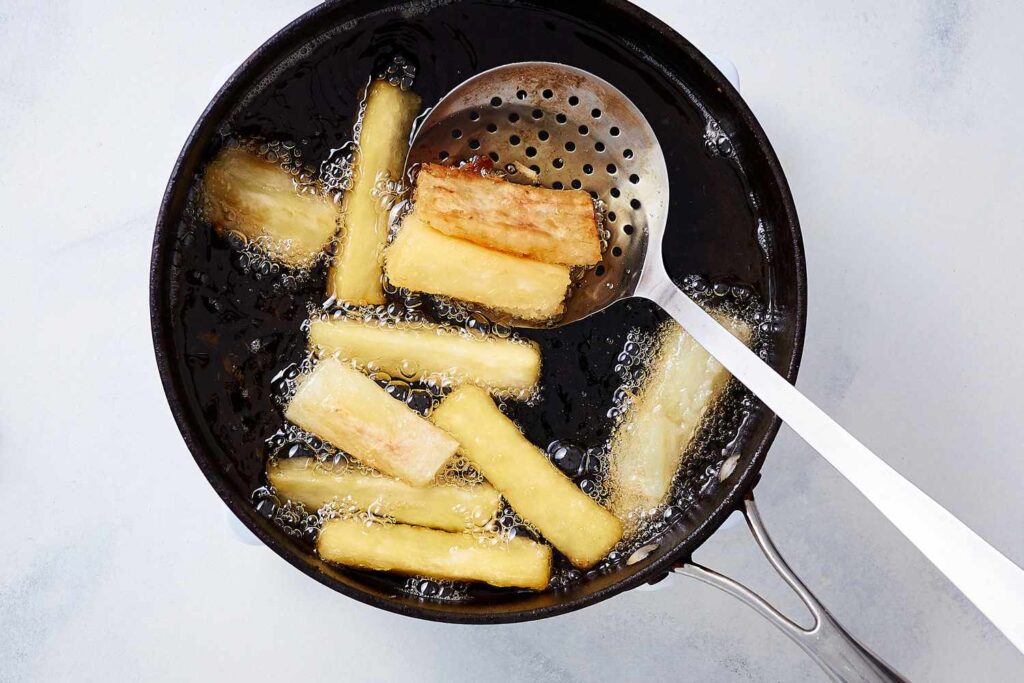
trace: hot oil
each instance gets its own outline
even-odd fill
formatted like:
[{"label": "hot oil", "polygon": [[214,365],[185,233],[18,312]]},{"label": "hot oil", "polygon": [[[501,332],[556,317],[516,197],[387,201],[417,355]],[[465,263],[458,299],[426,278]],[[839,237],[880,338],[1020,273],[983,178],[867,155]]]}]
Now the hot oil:
[{"label": "hot oil", "polygon": [[[759,408],[748,392],[733,382],[708,416],[687,453],[663,510],[589,572],[581,572],[561,557],[557,557],[551,585],[555,590],[568,588],[590,576],[613,571],[619,565],[641,560],[657,546],[660,538],[701,495],[718,484],[727,460],[735,454],[745,424]],[[608,430],[601,441],[588,443],[572,437],[552,440],[544,449],[549,460],[597,502],[605,503],[610,493],[605,484],[608,464],[610,427],[630,410],[633,401],[642,389],[658,348],[658,336],[652,328],[639,326],[629,330],[611,372],[618,383],[604,416]],[[430,320],[461,322],[466,327],[449,329],[446,333],[481,339],[491,334],[516,339],[519,334],[459,302],[439,301],[425,315],[421,308],[426,297],[393,288],[388,295],[394,300],[383,306],[359,307],[331,302],[326,310],[315,310],[310,319],[352,317],[383,326],[427,324]],[[753,347],[763,354],[767,353],[768,323],[763,303],[744,286],[709,282],[699,276],[690,276],[681,283],[689,295],[709,309],[723,312],[747,322],[755,332]],[[313,542],[323,521],[340,516],[357,516],[368,521],[388,521],[385,516],[355,509],[339,510],[336,504],[314,512],[278,497],[272,488],[262,487],[253,494],[258,506],[291,535]],[[390,394],[425,416],[438,406],[453,384],[445,380],[415,381],[416,368],[410,367],[405,376],[391,376],[370,363],[363,370]],[[329,466],[351,467],[359,464],[314,435],[287,423],[267,441],[271,458],[310,456]],[[402,589],[424,597],[441,600],[457,600],[469,597],[466,585],[414,576],[405,583]],[[507,504],[485,528],[508,539],[521,534],[542,542],[542,537]],[[296,379],[316,364],[312,353],[299,363],[287,366],[274,378],[277,402],[284,407],[296,388]],[[525,414],[542,403],[543,381],[539,392],[523,396],[495,396],[500,409],[525,430]],[[483,477],[458,455],[438,478],[438,484],[469,484],[483,481]],[[416,296],[416,305],[409,307],[409,296]],[[409,310],[417,311],[410,324]],[[308,331],[308,320],[301,326]]]},{"label": "hot oil", "polygon": [[[530,401],[502,400],[501,409],[583,489],[600,501],[607,443],[619,409],[645,363],[644,344],[666,318],[656,306],[640,299],[627,301],[559,330],[512,330],[492,322],[468,306],[388,288],[388,305],[371,311],[324,300],[327,259],[298,274],[260,260],[259,250],[214,233],[203,220],[197,194],[179,227],[171,295],[177,320],[176,339],[189,400],[219,452],[213,456],[236,491],[255,491],[256,508],[309,548],[321,515],[283,503],[265,486],[264,469],[269,458],[305,455],[341,464],[352,464],[333,448],[283,421],[283,405],[297,377],[315,362],[308,352],[304,327],[312,315],[358,315],[384,322],[418,317],[500,335],[519,335],[540,344],[543,361],[540,387]],[[659,113],[652,123],[662,140],[672,184],[669,224],[665,252],[670,275],[710,305],[731,307],[749,321],[773,325],[769,258],[770,226],[757,215],[745,177],[720,146],[706,147],[707,118],[701,107],[680,97],[649,71],[638,81],[635,68],[615,39],[556,12],[524,18],[516,42],[477,40],[504,20],[501,7],[479,4],[468,13],[451,4],[417,15],[415,26],[387,13],[361,21],[358,31],[326,34],[268,77],[221,126],[222,138],[208,150],[208,159],[231,140],[275,141],[305,168],[315,168],[325,191],[341,194],[350,182],[353,132],[366,79],[399,53],[418,67],[414,89],[428,106],[470,74],[503,63],[536,59],[574,62],[622,86],[642,111]],[[662,538],[671,524],[717,486],[722,468],[743,444],[737,433],[761,420],[755,400],[733,386],[688,457],[678,478],[662,525],[654,524],[637,541],[618,549],[590,574],[612,572]],[[484,598],[509,591],[382,575],[367,575],[365,580],[427,598],[456,599]],[[445,389],[378,374],[374,377],[423,415],[435,406]],[[553,588],[570,590],[588,576],[558,558]],[[495,530],[532,534],[513,511],[506,509],[495,519]],[[445,477],[478,477],[466,463],[457,463]],[[759,337],[762,353],[770,351],[771,328]],[[397,188],[379,180],[382,201]],[[401,198],[395,195],[392,203],[400,211]]]}]

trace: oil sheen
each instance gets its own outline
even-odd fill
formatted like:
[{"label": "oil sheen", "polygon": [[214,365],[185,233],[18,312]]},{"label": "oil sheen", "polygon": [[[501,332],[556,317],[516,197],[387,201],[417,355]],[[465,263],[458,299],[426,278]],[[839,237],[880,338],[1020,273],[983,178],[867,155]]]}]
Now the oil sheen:
[{"label": "oil sheen", "polygon": [[[281,267],[238,234],[217,235],[204,219],[197,177],[191,202],[178,227],[172,297],[177,348],[183,349],[188,398],[220,450],[217,460],[236,490],[251,494],[255,508],[309,550],[324,516],[345,511],[311,511],[279,499],[263,478],[268,459],[307,456],[343,464],[347,456],[283,420],[283,410],[299,375],[316,363],[305,342],[310,319],[353,316],[384,325],[411,320],[448,324],[471,336],[494,335],[537,342],[543,359],[540,385],[529,395],[499,397],[501,410],[582,490],[602,502],[608,440],[616,420],[642,382],[653,351],[654,332],[667,316],[650,302],[629,299],[563,329],[514,330],[461,303],[417,294],[385,284],[386,305],[362,308],[324,298],[329,251],[310,268],[300,272]],[[558,35],[574,35],[582,65],[614,83],[630,83],[614,40],[557,12],[524,29],[526,38],[512,42],[469,40],[469,35],[500,23],[500,9],[484,4],[470,21],[453,6],[434,7],[411,24],[389,14],[368,18],[358,30],[324,34],[276,67],[220,126],[221,135],[206,152],[211,159],[222,145],[243,145],[290,170],[298,191],[323,191],[339,201],[350,181],[354,134],[363,106],[358,97],[369,75],[387,75],[399,59],[400,73],[428,106],[469,75],[505,62],[557,57],[546,42]],[[668,230],[665,247],[667,266],[674,280],[699,302],[746,319],[757,332],[755,347],[767,357],[776,320],[765,229],[731,149],[706,143],[710,123],[699,105],[668,94],[660,83],[640,83],[624,88],[640,109],[670,113],[652,123],[665,140],[670,126],[673,143],[664,147],[673,185],[669,221],[685,227]],[[763,417],[761,405],[734,382],[686,458],[663,516],[589,572],[581,572],[557,555],[551,590],[569,590],[593,575],[616,571],[682,521],[688,508],[719,483],[723,465],[742,449],[744,432]],[[414,369],[393,376],[370,367],[371,377],[397,399],[426,416],[449,390],[446,381],[413,381]],[[464,601],[502,590],[427,579],[376,575],[366,580],[426,599]],[[376,194],[395,222],[407,205],[402,181],[380,177]],[[536,534],[508,507],[495,517],[490,528],[509,534]],[[456,459],[443,476],[460,482],[480,478],[466,462]]]}]

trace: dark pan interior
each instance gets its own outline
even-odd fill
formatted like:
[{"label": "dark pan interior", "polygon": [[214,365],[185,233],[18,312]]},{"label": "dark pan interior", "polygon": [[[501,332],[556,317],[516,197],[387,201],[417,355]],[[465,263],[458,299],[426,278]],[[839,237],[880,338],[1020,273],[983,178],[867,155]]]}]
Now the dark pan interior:
[{"label": "dark pan interior", "polygon": [[[302,357],[305,341],[299,327],[309,303],[323,300],[323,272],[293,283],[270,276],[258,279],[240,267],[237,253],[196,218],[189,202],[197,174],[224,141],[224,133],[293,142],[314,167],[350,137],[359,89],[386,58],[398,50],[418,65],[415,89],[429,105],[468,76],[507,62],[538,60],[562,62],[591,71],[624,91],[648,117],[664,148],[671,184],[669,224],[664,247],[669,273],[678,280],[697,273],[708,282],[746,285],[776,313],[766,333],[770,363],[791,380],[795,379],[805,327],[805,278],[801,240],[792,201],[777,161],[758,124],[729,84],[689,43],[645,13],[623,2],[562,3],[467,0],[413,3],[341,2],[317,7],[272,38],[243,64],[203,114],[182,152],[167,189],[157,224],[151,279],[151,308],[157,359],[172,412],[201,470],[236,515],[278,554],[309,575],[344,594],[385,609],[429,619],[489,623],[537,618],[575,609],[657,577],[713,533],[754,482],[779,422],[762,409],[745,426],[738,469],[724,483],[706,488],[676,519],[647,560],[598,574],[566,590],[538,594],[480,589],[466,603],[426,600],[397,591],[394,578],[326,565],[253,508],[250,493],[262,483],[267,441],[281,423],[281,409],[273,400],[270,378],[285,365]],[[612,369],[630,327],[652,328],[665,314],[644,301],[630,301],[558,332],[529,331],[544,353],[544,396],[539,408],[515,412],[530,439],[542,447],[557,438],[587,447],[605,440],[611,423],[605,416],[618,381]],[[590,386],[585,396],[569,388]]]}]

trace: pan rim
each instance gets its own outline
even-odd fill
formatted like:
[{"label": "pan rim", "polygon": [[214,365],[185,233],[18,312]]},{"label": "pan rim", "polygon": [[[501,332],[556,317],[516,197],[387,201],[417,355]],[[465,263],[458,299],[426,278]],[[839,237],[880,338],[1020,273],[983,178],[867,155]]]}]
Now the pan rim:
[{"label": "pan rim", "polygon": [[[470,624],[516,623],[565,614],[600,602],[661,576],[707,540],[742,503],[743,497],[757,484],[761,469],[782,422],[773,414],[761,441],[751,445],[755,454],[729,487],[720,505],[704,515],[699,524],[665,554],[635,574],[578,597],[535,608],[486,611],[472,609],[472,604],[460,603],[455,611],[444,604],[422,601],[414,606],[402,601],[388,599],[348,585],[323,572],[297,552],[276,540],[269,529],[269,522],[252,514],[250,502],[220,482],[220,475],[207,456],[171,364],[171,352],[174,347],[167,292],[163,276],[169,267],[170,248],[167,244],[178,218],[169,214],[179,184],[192,182],[183,174],[189,158],[204,141],[204,132],[216,110],[238,98],[235,91],[267,62],[272,63],[295,35],[341,8],[356,9],[361,0],[329,0],[292,20],[251,53],[223,84],[200,115],[178,155],[160,203],[153,242],[149,288],[150,320],[156,361],[166,399],[180,434],[201,472],[228,508],[260,541],[288,563],[325,586],[365,604],[406,616],[449,623]],[[805,337],[807,309],[806,266],[801,232],[792,194],[778,158],[763,129],[737,91],[713,64],[679,33],[651,14],[625,0],[598,0],[610,11],[619,12],[645,25],[699,67],[705,77],[716,85],[737,120],[745,127],[757,145],[780,196],[782,211],[793,238],[784,247],[791,249],[796,270],[793,345],[784,377],[793,384],[799,371]],[[530,1],[530,5],[553,6],[557,3]],[[375,3],[369,5],[379,11],[382,7]]]}]

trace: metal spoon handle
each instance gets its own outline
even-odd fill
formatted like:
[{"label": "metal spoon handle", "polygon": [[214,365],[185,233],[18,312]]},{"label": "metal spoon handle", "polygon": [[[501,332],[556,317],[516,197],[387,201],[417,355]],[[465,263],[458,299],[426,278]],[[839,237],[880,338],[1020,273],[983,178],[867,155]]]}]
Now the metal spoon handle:
[{"label": "metal spoon handle", "polygon": [[727,331],[672,283],[661,264],[648,262],[635,294],[653,300],[681,324],[689,334],[845,477],[901,531],[1020,651],[1024,653],[1024,571],[868,449]]}]

